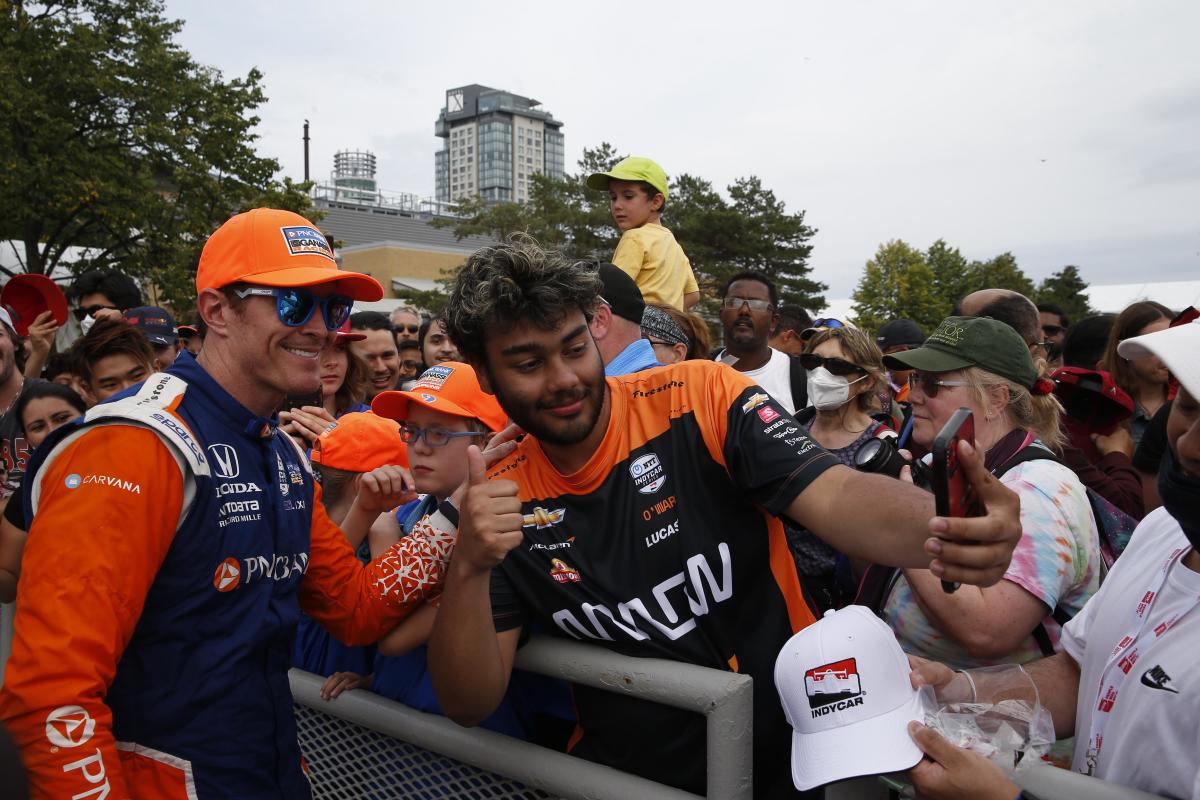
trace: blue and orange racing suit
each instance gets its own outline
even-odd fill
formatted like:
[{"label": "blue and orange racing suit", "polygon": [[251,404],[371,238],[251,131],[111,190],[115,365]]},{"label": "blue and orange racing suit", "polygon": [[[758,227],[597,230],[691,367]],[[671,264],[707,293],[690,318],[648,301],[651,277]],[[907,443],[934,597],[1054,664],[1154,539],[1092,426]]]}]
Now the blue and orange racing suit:
[{"label": "blue and orange racing suit", "polygon": [[14,645],[0,697],[0,716],[20,746],[36,798],[308,798],[311,788],[302,768],[287,672],[300,608],[350,644],[374,642],[421,602],[427,590],[440,582],[452,548],[451,525],[426,525],[365,568],[324,510],[306,458],[272,422],[245,409],[185,353],[167,373],[153,375],[134,395],[93,408],[82,422],[39,450],[31,465],[25,493],[29,532],[18,590]]}]

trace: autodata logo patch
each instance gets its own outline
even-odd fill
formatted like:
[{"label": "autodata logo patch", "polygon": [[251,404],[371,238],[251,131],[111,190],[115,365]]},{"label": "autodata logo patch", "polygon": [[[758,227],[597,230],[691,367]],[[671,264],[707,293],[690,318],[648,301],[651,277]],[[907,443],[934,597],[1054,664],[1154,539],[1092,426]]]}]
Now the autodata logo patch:
[{"label": "autodata logo patch", "polygon": [[850,658],[818,666],[805,672],[805,687],[813,718],[861,705],[863,701],[863,693],[855,659]]},{"label": "autodata logo patch", "polygon": [[77,705],[57,707],[47,717],[45,725],[45,736],[52,745],[63,748],[73,748],[83,745],[92,738],[95,728],[95,722],[89,715],[85,709]]},{"label": "autodata logo patch", "polygon": [[67,489],[77,489],[82,483],[82,476],[76,473],[72,473],[66,477],[64,483]]},{"label": "autodata logo patch", "polygon": [[629,467],[630,474],[639,493],[646,494],[652,494],[659,490],[666,481],[665,471],[659,458],[655,453],[649,453],[634,460]]},{"label": "autodata logo patch", "polygon": [[325,257],[331,261],[335,261],[332,249],[327,239],[321,232],[310,226],[287,226],[280,229],[291,256],[306,255],[316,255]]}]

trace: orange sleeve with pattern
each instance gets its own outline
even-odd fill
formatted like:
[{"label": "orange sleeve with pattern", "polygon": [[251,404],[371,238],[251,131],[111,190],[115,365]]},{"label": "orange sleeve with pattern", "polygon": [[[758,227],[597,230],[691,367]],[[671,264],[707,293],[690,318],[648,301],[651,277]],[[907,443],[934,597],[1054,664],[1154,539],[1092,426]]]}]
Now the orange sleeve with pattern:
[{"label": "orange sleeve with pattern", "polygon": [[168,446],[152,431],[132,426],[107,425],[85,433],[42,470],[42,494],[23,554],[13,646],[0,696],[0,716],[20,747],[34,798],[82,797],[107,785],[110,800],[129,797],[112,733],[112,715],[103,700],[143,609],[144,601],[176,532],[183,496],[183,474]]},{"label": "orange sleeve with pattern", "polygon": [[301,608],[348,645],[370,644],[379,640],[401,620],[420,607],[426,598],[440,589],[454,544],[453,527],[438,513],[422,519],[408,536],[404,536],[364,569],[344,535],[326,514],[317,488],[313,512],[309,566],[300,588]]}]

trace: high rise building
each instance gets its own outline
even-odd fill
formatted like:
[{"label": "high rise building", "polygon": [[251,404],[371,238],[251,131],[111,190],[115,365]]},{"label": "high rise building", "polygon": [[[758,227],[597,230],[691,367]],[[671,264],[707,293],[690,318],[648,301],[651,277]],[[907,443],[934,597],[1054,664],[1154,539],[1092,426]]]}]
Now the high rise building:
[{"label": "high rise building", "polygon": [[436,200],[445,202],[480,196],[487,200],[523,202],[528,199],[534,173],[562,179],[564,173],[564,139],[560,129],[563,124],[541,108],[538,101],[509,92],[475,84],[449,90],[435,126],[435,134],[443,139],[442,149],[435,152]]}]

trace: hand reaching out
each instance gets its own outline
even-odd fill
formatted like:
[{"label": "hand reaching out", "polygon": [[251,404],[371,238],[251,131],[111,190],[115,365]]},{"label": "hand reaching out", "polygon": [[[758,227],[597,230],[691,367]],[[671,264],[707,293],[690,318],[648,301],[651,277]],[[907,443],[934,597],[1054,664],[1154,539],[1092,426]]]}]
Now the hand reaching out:
[{"label": "hand reaching out", "polygon": [[338,697],[342,692],[362,688],[368,688],[370,676],[363,676],[356,673],[348,672],[336,672],[329,676],[320,689],[320,694],[323,699],[330,700]]},{"label": "hand reaching out", "polygon": [[365,512],[378,514],[416,499],[417,495],[414,479],[408,470],[398,466],[388,465],[363,473],[356,478],[357,496],[355,502],[359,509]]}]

